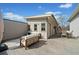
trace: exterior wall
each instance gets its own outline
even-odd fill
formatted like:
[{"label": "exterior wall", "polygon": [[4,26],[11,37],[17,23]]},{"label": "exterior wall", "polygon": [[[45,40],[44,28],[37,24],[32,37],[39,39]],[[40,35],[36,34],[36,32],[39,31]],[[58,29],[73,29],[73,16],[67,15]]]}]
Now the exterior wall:
[{"label": "exterior wall", "polygon": [[[49,16],[50,17],[44,17],[38,18],[40,17],[36,18],[31,18],[27,19],[27,21],[30,26],[31,32],[36,33],[41,33],[43,38],[45,38],[46,39],[55,34],[54,26],[58,26],[56,23],[55,19],[53,17]],[[41,31],[41,23],[45,23],[46,27],[46,30],[45,31]],[[37,24],[37,27],[38,31],[34,31],[34,24]]]},{"label": "exterior wall", "polygon": [[3,40],[11,39],[20,37],[21,36],[27,33],[27,24],[25,23],[18,22],[10,20],[4,20],[4,31]]},{"label": "exterior wall", "polygon": [[49,17],[48,16],[48,20],[51,20],[46,22],[48,22],[47,30],[48,36],[48,37],[53,36],[55,33],[54,26],[57,26],[55,19],[52,17],[53,18]]},{"label": "exterior wall", "polygon": [[73,31],[73,35],[74,37],[78,37],[79,35],[79,15],[78,15],[73,19],[75,20],[71,21],[70,26],[70,31]]},{"label": "exterior wall", "polygon": [[0,15],[0,43],[1,43],[3,35],[4,30],[4,26],[2,17]]},{"label": "exterior wall", "polygon": [[47,23],[47,34],[48,32],[47,37],[49,38],[51,35],[51,24],[49,23]]},{"label": "exterior wall", "polygon": [[51,27],[51,36],[55,34],[54,28],[54,24],[52,24]]},{"label": "exterior wall", "polygon": [[[46,19],[42,18],[36,18],[34,19],[35,18],[31,19],[27,20],[27,21],[30,26],[31,32],[34,33],[41,33],[42,37],[43,38],[47,39],[48,38],[47,35],[47,23]],[[46,29],[45,27],[45,31],[41,31],[41,23],[45,23]],[[37,24],[37,31],[34,31],[34,24]],[[38,19],[39,19],[39,20],[38,21]]]},{"label": "exterior wall", "polygon": [[[47,24],[47,36],[48,38],[52,36],[53,34],[54,36],[54,29],[52,25],[52,24],[48,23]],[[53,25],[54,25],[55,24],[53,24]]]}]

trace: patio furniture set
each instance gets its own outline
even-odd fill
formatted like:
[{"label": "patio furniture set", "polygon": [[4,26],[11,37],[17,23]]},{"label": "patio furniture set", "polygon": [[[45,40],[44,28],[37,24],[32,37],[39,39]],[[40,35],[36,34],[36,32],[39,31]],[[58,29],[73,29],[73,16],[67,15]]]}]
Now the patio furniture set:
[{"label": "patio furniture set", "polygon": [[72,37],[72,32],[74,31],[64,31],[63,33],[62,31],[61,37],[65,37],[70,38]]}]

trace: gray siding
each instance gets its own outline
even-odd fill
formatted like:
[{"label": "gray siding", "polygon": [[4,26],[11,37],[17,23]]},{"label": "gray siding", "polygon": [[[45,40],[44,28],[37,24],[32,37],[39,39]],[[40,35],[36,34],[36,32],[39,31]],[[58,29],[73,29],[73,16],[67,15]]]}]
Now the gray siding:
[{"label": "gray siding", "polygon": [[1,43],[3,35],[4,30],[4,26],[2,17],[0,15],[0,43]]},{"label": "gray siding", "polygon": [[4,29],[3,40],[10,39],[17,38],[27,33],[27,23],[23,23],[14,21],[8,20],[4,20]]}]

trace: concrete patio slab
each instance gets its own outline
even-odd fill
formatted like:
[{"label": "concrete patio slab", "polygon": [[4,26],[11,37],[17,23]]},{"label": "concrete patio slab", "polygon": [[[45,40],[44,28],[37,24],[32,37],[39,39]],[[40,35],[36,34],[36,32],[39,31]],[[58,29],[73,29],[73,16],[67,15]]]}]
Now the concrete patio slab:
[{"label": "concrete patio slab", "polygon": [[75,39],[61,38],[55,38],[53,39],[48,39],[47,41],[41,40],[37,43],[33,45],[31,45],[26,51],[23,47],[19,47],[19,39],[17,39],[5,42],[5,45],[6,43],[9,47],[9,50],[5,51],[0,53],[2,55],[78,55],[79,53],[79,39]]}]

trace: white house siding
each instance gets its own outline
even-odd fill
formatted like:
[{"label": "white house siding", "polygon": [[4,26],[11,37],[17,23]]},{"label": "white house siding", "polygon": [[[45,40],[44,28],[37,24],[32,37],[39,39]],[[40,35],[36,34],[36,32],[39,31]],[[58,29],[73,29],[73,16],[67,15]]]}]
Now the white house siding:
[{"label": "white house siding", "polygon": [[73,31],[73,36],[75,37],[79,37],[79,15],[77,15],[70,23],[70,31]]},{"label": "white house siding", "polygon": [[15,21],[9,20],[4,20],[4,29],[3,40],[11,39],[20,37],[21,36],[27,33],[27,23],[23,23]]},{"label": "white house siding", "polygon": [[[55,34],[54,26],[58,27],[58,25],[54,17],[55,16],[49,15],[51,16],[47,15],[49,16],[42,15],[44,16],[37,16],[27,17],[27,21],[30,26],[31,32],[40,33],[42,34],[42,38],[46,39]],[[45,23],[45,27],[46,27],[45,31],[41,31],[41,23]],[[34,24],[38,24],[38,29],[37,27],[38,31],[34,31]]]},{"label": "white house siding", "polygon": [[[43,38],[47,39],[47,23],[46,19],[42,18],[36,18],[34,19],[35,18],[31,19],[27,20],[27,21],[30,26],[31,32],[34,33],[41,33],[42,37]],[[45,31],[41,31],[41,24],[44,23],[45,23],[45,28],[46,26]],[[34,24],[37,24],[37,31],[34,31]],[[39,20],[38,21],[38,19],[39,19]]]}]

